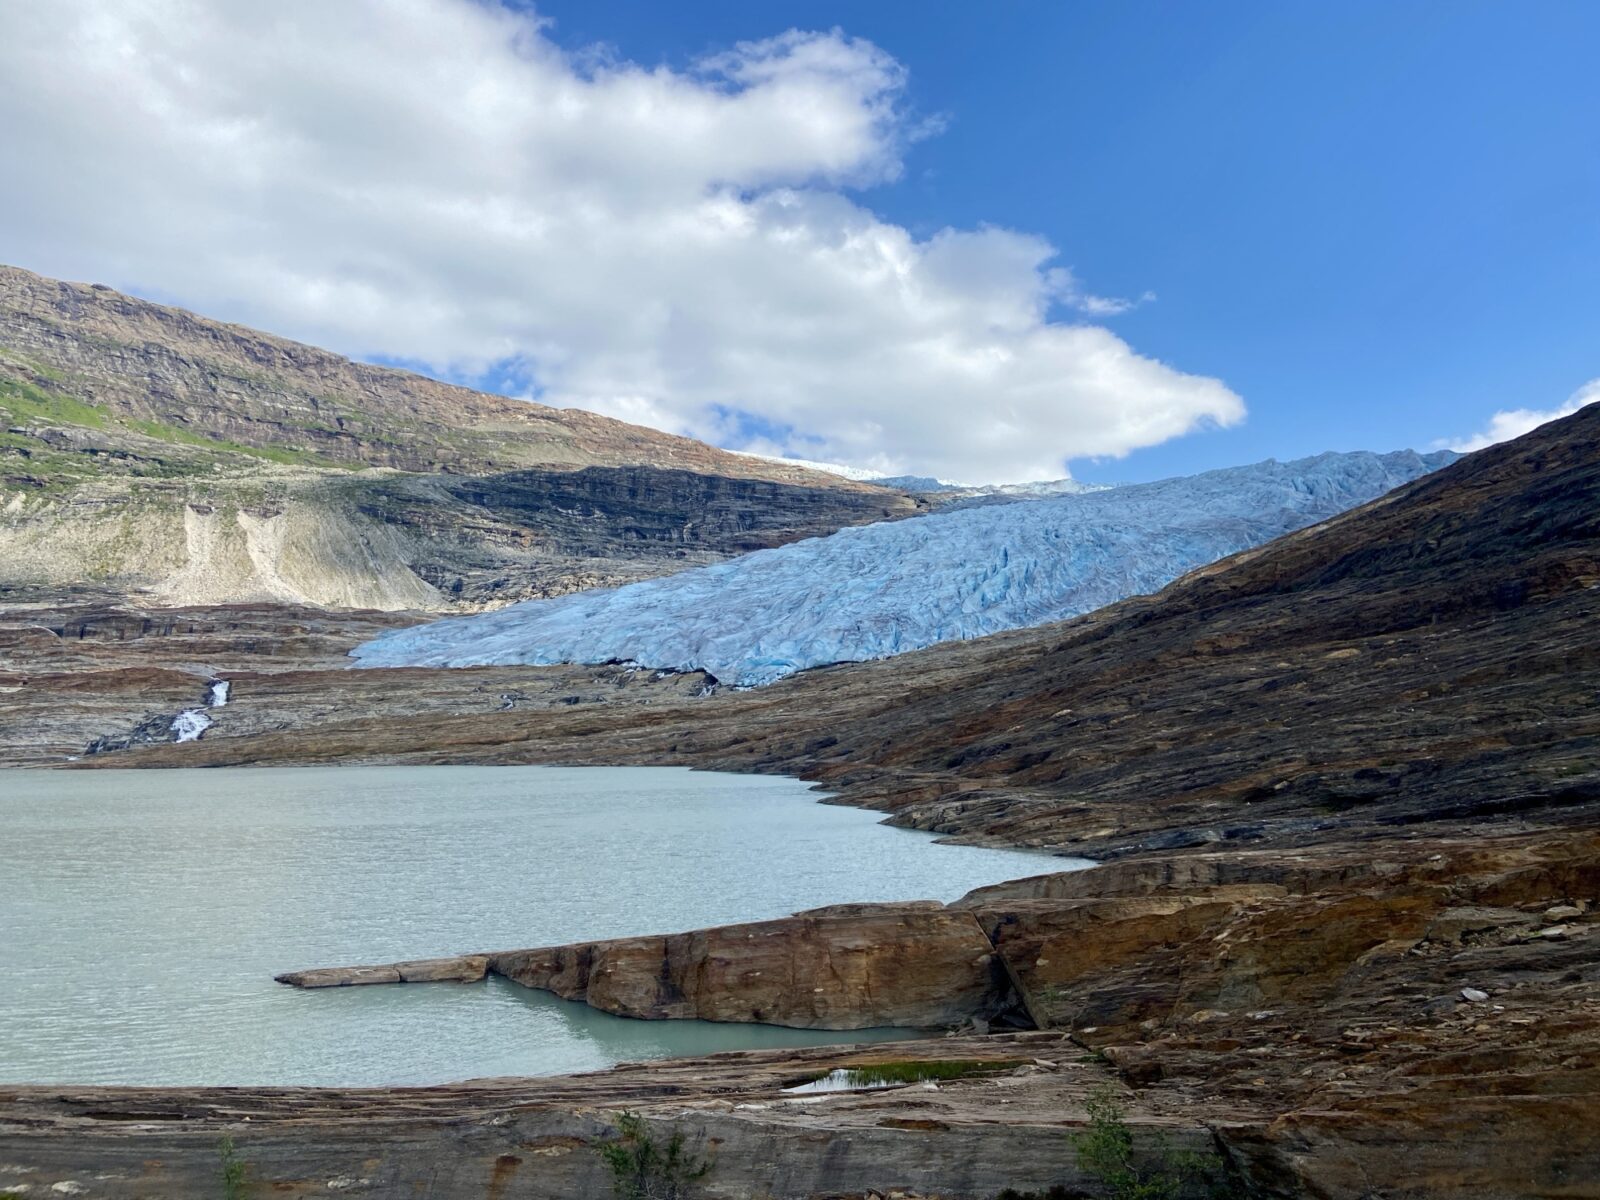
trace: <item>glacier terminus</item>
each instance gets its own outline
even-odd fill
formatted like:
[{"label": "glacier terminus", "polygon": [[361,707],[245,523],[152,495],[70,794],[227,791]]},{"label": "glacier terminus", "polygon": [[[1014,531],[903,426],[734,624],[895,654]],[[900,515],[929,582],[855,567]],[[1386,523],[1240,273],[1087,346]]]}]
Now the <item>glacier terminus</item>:
[{"label": "glacier terminus", "polygon": [[853,528],[641,583],[519,603],[493,612],[445,619],[388,633],[353,650],[359,667],[619,663],[679,671],[704,670],[722,685],[761,686],[808,668],[841,662],[880,659],[939,643],[1070,618],[1136,594],[1151,593],[1189,571],[1356,507],[1456,459],[1455,453],[1330,453],[1286,463],[1271,461],[1144,484],[957,509]]}]

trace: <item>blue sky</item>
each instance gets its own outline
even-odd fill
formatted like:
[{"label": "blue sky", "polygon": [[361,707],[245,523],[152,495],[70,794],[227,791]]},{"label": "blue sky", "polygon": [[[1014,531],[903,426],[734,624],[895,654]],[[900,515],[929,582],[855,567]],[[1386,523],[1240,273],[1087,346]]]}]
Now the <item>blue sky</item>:
[{"label": "blue sky", "polygon": [[1158,298],[1109,322],[1142,352],[1227,382],[1250,407],[1242,426],[1179,438],[1118,460],[1072,462],[1078,478],[1135,480],[1327,449],[1420,447],[1478,429],[1499,408],[1553,408],[1600,371],[1600,4],[1586,2],[1268,3],[740,3],[554,2],[539,4],[563,45],[608,41],[629,59],[683,64],[709,47],[768,35],[777,27],[842,28],[882,47],[910,69],[910,103],[948,123],[909,152],[903,179],[864,193],[872,208],[918,232],[990,222],[1043,233],[1096,293]]},{"label": "blue sky", "polygon": [[0,45],[0,172],[29,186],[0,189],[0,261],[114,287],[363,357],[752,450],[975,482],[1057,477],[1132,481],[1325,450],[1483,443],[1600,393],[1600,2],[1427,0],[906,3],[524,0],[287,0],[257,7],[176,0],[62,0],[16,7]]}]

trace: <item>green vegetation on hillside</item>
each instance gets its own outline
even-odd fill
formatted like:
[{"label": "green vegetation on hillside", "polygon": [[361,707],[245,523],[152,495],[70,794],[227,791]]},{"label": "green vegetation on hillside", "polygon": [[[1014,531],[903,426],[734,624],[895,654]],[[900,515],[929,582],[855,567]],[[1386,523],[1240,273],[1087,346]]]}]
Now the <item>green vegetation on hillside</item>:
[{"label": "green vegetation on hillside", "polygon": [[1112,1200],[1178,1200],[1182,1197],[1208,1197],[1225,1200],[1233,1194],[1220,1156],[1171,1150],[1161,1134],[1152,1135],[1144,1153],[1136,1156],[1133,1133],[1126,1121],[1126,1109],[1108,1086],[1092,1092],[1085,1105],[1090,1127],[1072,1137],[1080,1169],[1101,1183]]},{"label": "green vegetation on hillside", "polygon": [[231,1137],[224,1135],[219,1144],[220,1173],[224,1200],[242,1200],[247,1192],[247,1178],[248,1170],[246,1164],[237,1156],[234,1143]]},{"label": "green vegetation on hillside", "polygon": [[62,394],[50,392],[27,382],[18,380],[0,379],[0,410],[8,413],[13,421],[32,421],[100,429],[108,428],[108,414],[101,408]]},{"label": "green vegetation on hillside", "polygon": [[326,458],[314,452],[287,447],[255,447],[151,421],[128,419],[123,424],[147,437],[172,444],[251,456],[283,465],[349,469],[360,469],[360,464],[349,464]]},{"label": "green vegetation on hillside", "polygon": [[[360,464],[343,463],[306,449],[272,446],[258,447],[156,421],[119,416],[95,404],[23,380],[0,378],[0,418],[7,428],[0,432],[0,462],[20,460],[9,472],[0,464],[0,477],[26,478],[34,487],[53,490],[106,474],[161,478],[193,476],[212,471],[236,454],[283,466],[360,469]],[[107,435],[101,444],[62,446],[37,435],[40,428],[69,427]],[[174,455],[141,451],[139,440],[120,441],[118,433],[206,453]]]}]

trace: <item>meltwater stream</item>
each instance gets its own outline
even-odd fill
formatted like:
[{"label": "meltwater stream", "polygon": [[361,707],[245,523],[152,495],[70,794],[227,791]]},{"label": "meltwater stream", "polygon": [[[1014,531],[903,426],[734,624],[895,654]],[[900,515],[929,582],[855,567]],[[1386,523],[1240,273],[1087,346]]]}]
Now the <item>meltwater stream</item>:
[{"label": "meltwater stream", "polygon": [[388,1085],[587,1070],[635,1059],[743,1048],[896,1038],[903,1030],[828,1032],[697,1022],[645,1022],[616,1018],[502,981],[298,991],[271,982],[277,971],[660,932],[770,917],[841,901],[956,897],[975,886],[1075,864],[1021,852],[935,845],[931,836],[877,825],[879,814],[819,804],[807,785],[788,779],[696,773],[672,768],[347,767],[335,768],[0,773],[0,1082]]}]

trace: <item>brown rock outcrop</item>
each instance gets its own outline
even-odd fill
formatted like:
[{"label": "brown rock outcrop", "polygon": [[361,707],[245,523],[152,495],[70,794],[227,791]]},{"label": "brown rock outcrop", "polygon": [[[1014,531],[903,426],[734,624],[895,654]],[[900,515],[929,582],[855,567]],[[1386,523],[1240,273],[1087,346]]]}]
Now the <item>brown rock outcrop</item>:
[{"label": "brown rock outcrop", "polygon": [[285,973],[276,977],[278,982],[305,989],[407,983],[456,982],[476,982],[484,979],[489,970],[490,958],[484,955],[462,955],[450,957],[376,965],[318,969]]},{"label": "brown rock outcrop", "polygon": [[279,982],[305,988],[482,978],[486,971],[616,1015],[641,1018],[755,1022],[794,1027],[844,1030],[888,1026],[938,1029],[996,1015],[1010,1003],[1010,984],[986,937],[970,913],[935,907],[856,905],[843,915],[809,915],[694,931],[380,966],[311,969],[278,975]]}]

